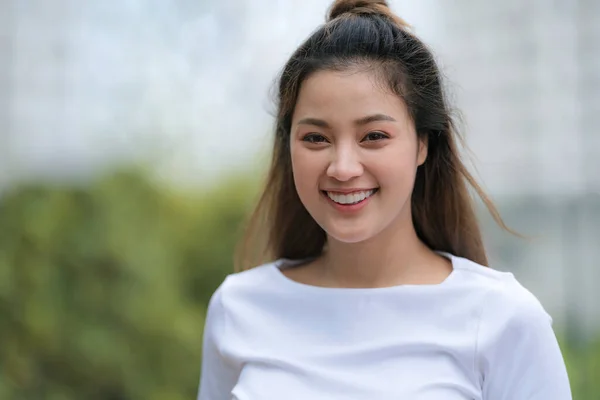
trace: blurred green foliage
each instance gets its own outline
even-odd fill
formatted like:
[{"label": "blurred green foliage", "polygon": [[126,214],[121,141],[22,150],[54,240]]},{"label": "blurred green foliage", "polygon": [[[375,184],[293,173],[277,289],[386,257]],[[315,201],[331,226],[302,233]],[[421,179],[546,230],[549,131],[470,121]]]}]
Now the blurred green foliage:
[{"label": "blurred green foliage", "polygon": [[37,185],[15,189],[3,197],[0,203],[0,336],[1,349],[0,399],[106,399],[194,399],[199,375],[202,327],[209,298],[226,274],[232,272],[232,252],[248,200],[249,184],[242,182],[231,182],[223,188],[207,194],[178,194],[160,187],[136,171],[125,171],[80,188],[72,188]]},{"label": "blurred green foliage", "polygon": [[[87,399],[92,400],[179,400],[195,398],[200,370],[202,328],[207,304],[211,294],[232,269],[232,255],[248,205],[254,200],[255,182],[243,179],[231,180],[209,193],[178,193],[152,181],[142,172],[130,169],[76,188],[42,184],[17,187],[2,196],[0,208],[0,399],[39,400]],[[575,399],[597,399],[600,392],[600,340],[584,348],[563,346],[573,386]]]}]

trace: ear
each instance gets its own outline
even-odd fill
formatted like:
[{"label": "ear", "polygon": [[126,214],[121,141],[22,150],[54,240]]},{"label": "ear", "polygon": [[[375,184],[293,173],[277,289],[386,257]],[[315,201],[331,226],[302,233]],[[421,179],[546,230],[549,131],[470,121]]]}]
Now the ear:
[{"label": "ear", "polygon": [[428,152],[428,137],[429,136],[425,135],[420,138],[418,138],[418,151],[417,158],[418,166],[420,166],[424,164],[427,158]]}]

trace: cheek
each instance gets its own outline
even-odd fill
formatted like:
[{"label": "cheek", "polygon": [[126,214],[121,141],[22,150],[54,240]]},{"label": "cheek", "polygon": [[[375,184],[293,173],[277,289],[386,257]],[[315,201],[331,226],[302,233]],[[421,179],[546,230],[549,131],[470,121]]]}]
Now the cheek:
[{"label": "cheek", "polygon": [[296,188],[301,198],[305,196],[308,191],[313,192],[314,188],[318,186],[318,179],[320,175],[320,163],[314,153],[300,147],[292,147],[291,151],[292,171]]},{"label": "cheek", "polygon": [[415,153],[403,152],[396,152],[391,156],[381,156],[377,159],[373,161],[367,169],[375,178],[378,182],[380,186],[389,192],[394,192],[399,195],[407,191],[411,191],[414,184],[417,168],[417,158]]}]

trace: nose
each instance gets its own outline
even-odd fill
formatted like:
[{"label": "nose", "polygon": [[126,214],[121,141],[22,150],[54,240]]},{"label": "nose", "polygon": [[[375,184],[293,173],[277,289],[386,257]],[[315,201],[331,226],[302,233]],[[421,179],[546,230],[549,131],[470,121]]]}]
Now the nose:
[{"label": "nose", "polygon": [[332,159],[327,169],[327,175],[339,181],[348,181],[363,174],[364,169],[362,163],[360,162],[360,158],[355,149],[350,146],[344,146],[342,147],[337,147],[332,154]]}]

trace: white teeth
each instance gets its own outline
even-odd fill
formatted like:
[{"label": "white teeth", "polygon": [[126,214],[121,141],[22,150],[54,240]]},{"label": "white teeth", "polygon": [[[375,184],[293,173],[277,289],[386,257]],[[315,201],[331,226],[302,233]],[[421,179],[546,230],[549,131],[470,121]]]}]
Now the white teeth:
[{"label": "white teeth", "polygon": [[326,192],[328,197],[332,200],[337,203],[346,205],[359,203],[374,194],[376,190],[371,190],[365,191],[356,192],[349,194],[343,194],[330,192]]}]

